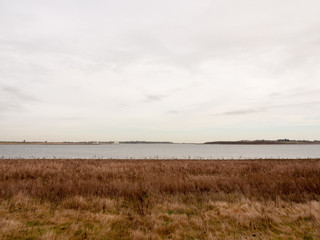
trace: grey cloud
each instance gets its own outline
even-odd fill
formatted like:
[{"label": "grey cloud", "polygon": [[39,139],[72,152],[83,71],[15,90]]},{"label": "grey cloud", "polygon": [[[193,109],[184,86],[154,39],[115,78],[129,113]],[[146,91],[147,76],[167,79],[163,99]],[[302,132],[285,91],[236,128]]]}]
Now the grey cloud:
[{"label": "grey cloud", "polygon": [[16,111],[23,111],[23,106],[22,108],[21,104],[14,103],[10,102],[5,102],[0,100],[0,114],[5,112]]},{"label": "grey cloud", "polygon": [[[293,89],[289,91],[275,92],[272,93],[267,96],[271,99],[272,99],[276,97],[278,99],[276,100],[280,102],[279,104],[269,104],[268,107],[288,106],[297,105],[304,105],[306,104],[318,102],[318,98],[320,101],[320,89],[317,88],[313,89],[305,88],[301,88]],[[294,103],[292,104],[282,104],[281,105],[281,101],[285,101],[289,100]],[[305,99],[309,99],[309,101],[307,100]]]},{"label": "grey cloud", "polygon": [[281,93],[277,92],[273,92],[268,95],[270,97],[276,97],[281,96]]},{"label": "grey cloud", "polygon": [[215,116],[232,115],[245,115],[249,114],[258,113],[265,111],[264,109],[245,109],[241,110],[229,111],[218,114],[215,114]]},{"label": "grey cloud", "polygon": [[247,109],[236,110],[232,111],[228,111],[216,114],[212,114],[211,116],[219,116],[238,115],[245,115],[259,113],[273,110],[274,109],[289,109],[291,110],[297,107],[298,108],[315,107],[319,105],[320,103],[320,101],[311,101],[309,102],[292,103],[288,104],[277,104],[265,106],[259,108]]},{"label": "grey cloud", "polygon": [[166,112],[169,114],[178,114],[180,112],[176,110],[171,110]]},{"label": "grey cloud", "polygon": [[148,102],[153,102],[160,101],[167,97],[167,95],[157,94],[147,94],[145,97],[147,98],[143,101]]},{"label": "grey cloud", "polygon": [[60,118],[60,120],[73,121],[77,120],[81,120],[83,118],[77,117],[64,117]]},{"label": "grey cloud", "polygon": [[316,107],[320,104],[320,100],[318,101],[313,101],[299,102],[287,104],[271,105],[267,108],[286,108],[291,109],[295,107],[306,108]]},{"label": "grey cloud", "polygon": [[40,100],[35,97],[24,93],[19,89],[21,88],[9,86],[2,86],[2,91],[6,93],[15,99],[21,101],[28,101],[37,102]]},{"label": "grey cloud", "polygon": [[[39,52],[51,54],[64,54],[74,56],[67,61],[78,62],[75,67],[89,72],[102,70],[108,67],[116,71],[121,71],[126,67],[135,64],[140,61],[157,64],[165,64],[189,71],[195,71],[206,60],[231,58],[234,59],[244,54],[249,55],[256,55],[258,48],[266,46],[274,46],[280,43],[285,45],[288,41],[293,42],[301,41],[297,36],[303,36],[304,39],[308,38],[313,39],[316,31],[311,31],[305,35],[300,32],[296,35],[292,34],[288,37],[278,36],[278,34],[264,33],[264,29],[254,28],[257,34],[253,35],[251,31],[249,32],[233,29],[233,31],[222,31],[214,25],[212,26],[221,32],[208,31],[208,29],[202,29],[203,25],[201,18],[194,22],[195,26],[199,26],[201,30],[192,34],[188,31],[181,31],[178,35],[174,29],[175,25],[164,21],[165,28],[152,31],[137,27],[132,29],[125,25],[118,27],[123,27],[126,31],[121,32],[115,31],[114,37],[107,37],[104,35],[94,37],[97,33],[93,30],[86,35],[90,35],[83,38],[92,42],[89,46],[85,40],[80,39],[76,39],[77,44],[69,44],[75,41],[74,36],[55,35],[54,38],[37,33],[42,37],[25,39],[24,41],[14,39],[6,40],[2,40],[3,44],[8,45],[7,49],[14,49],[19,52],[26,52],[32,54]],[[275,68],[275,73],[279,67],[272,66],[266,71],[270,71]],[[211,19],[211,14],[202,17]],[[227,22],[220,22],[230,28]],[[292,63],[288,60],[287,66],[290,67]],[[303,45],[303,48],[299,48],[301,52],[307,46]],[[88,62],[82,63],[81,59],[86,59]],[[267,64],[263,63],[261,67],[266,68]],[[70,11],[76,16],[80,13]],[[96,23],[93,28],[101,26]],[[88,8],[94,8],[89,3]],[[186,15],[184,20],[190,20]],[[86,9],[80,9],[79,10],[86,12]],[[94,9],[100,13],[100,9]],[[308,51],[307,55],[313,53]],[[160,14],[156,10],[155,14]],[[137,16],[137,21],[141,19]],[[80,47],[83,51],[78,51]],[[298,57],[292,56],[292,58],[300,58]]]},{"label": "grey cloud", "polygon": [[0,112],[3,116],[4,113],[13,112],[22,112],[26,111],[26,107],[28,104],[40,102],[41,101],[37,98],[33,96],[27,94],[20,90],[20,88],[11,86],[6,86],[2,85],[1,87],[0,85]]}]

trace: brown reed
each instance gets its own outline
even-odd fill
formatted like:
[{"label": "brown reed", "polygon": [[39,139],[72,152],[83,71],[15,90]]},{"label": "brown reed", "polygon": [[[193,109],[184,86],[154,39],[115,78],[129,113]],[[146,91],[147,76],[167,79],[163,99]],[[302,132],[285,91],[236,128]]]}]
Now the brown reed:
[{"label": "brown reed", "polygon": [[126,160],[40,159],[0,159],[0,239],[8,240],[15,239],[54,239],[58,240],[75,239],[217,239],[320,239],[320,159],[289,160]]},{"label": "brown reed", "polygon": [[1,159],[0,164],[0,198],[7,198],[19,193],[44,200],[60,201],[69,196],[122,197],[135,199],[162,194],[170,195],[181,194],[188,194],[205,195],[215,197],[230,196],[251,198],[261,200],[274,200],[279,198],[286,201],[301,202],[320,199],[320,159],[308,160],[215,160],[210,161],[202,160],[95,160],[43,159],[25,160],[21,159],[9,160]]}]

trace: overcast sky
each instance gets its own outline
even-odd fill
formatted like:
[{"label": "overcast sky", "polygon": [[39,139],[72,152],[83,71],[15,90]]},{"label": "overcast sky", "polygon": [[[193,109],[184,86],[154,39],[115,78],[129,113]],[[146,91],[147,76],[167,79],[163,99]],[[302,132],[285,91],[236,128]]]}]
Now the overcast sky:
[{"label": "overcast sky", "polygon": [[294,139],[320,139],[320,0],[167,0],[112,0],[57,0],[53,1],[35,0],[0,0],[0,140],[40,140],[57,141],[106,140],[138,140],[186,142],[201,142],[214,140],[269,139],[287,138]]}]

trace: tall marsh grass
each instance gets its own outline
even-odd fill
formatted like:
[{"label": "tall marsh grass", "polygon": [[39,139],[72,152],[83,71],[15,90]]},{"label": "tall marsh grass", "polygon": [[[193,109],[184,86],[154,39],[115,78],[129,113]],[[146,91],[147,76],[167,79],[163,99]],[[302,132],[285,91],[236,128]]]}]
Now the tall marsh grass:
[{"label": "tall marsh grass", "polygon": [[124,160],[103,160],[35,159],[31,160],[17,159],[0,159],[0,239],[124,239],[277,239],[320,239],[320,159],[296,160]]},{"label": "tall marsh grass", "polygon": [[53,160],[0,160],[0,198],[7,198],[19,193],[44,200],[60,201],[67,197],[73,196],[118,197],[133,198],[137,199],[152,195],[199,194],[210,195],[216,198],[228,195],[251,198],[261,200],[274,200],[278,198],[286,201],[301,202],[320,199],[320,160],[249,160],[231,161],[179,160],[79,160],[55,159]]}]

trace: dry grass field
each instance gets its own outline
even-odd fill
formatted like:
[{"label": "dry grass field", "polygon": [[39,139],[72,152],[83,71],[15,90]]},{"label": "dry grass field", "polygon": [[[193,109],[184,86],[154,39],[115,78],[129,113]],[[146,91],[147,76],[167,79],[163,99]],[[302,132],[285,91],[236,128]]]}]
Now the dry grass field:
[{"label": "dry grass field", "polygon": [[0,239],[190,239],[303,239],[307,240],[320,239],[320,159],[296,160],[218,160],[209,161],[203,160],[90,160],[46,159],[28,160],[18,159],[12,160],[0,159]]}]

